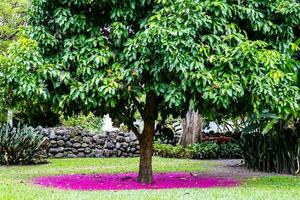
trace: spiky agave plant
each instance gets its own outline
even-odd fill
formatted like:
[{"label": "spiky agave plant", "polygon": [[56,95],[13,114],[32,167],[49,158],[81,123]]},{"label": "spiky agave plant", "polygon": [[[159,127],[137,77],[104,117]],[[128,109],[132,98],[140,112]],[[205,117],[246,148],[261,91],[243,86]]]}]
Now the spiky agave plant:
[{"label": "spiky agave plant", "polygon": [[45,162],[47,157],[47,151],[49,143],[47,139],[42,136],[44,135],[34,132],[31,127],[25,126],[21,126],[20,124],[15,128],[10,128],[9,126],[5,125],[0,128],[0,165],[5,165],[28,164],[35,164]]}]

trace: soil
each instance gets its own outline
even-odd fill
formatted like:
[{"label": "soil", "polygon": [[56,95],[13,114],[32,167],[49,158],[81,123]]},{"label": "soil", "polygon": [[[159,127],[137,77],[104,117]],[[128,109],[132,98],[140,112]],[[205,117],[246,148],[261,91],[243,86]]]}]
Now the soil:
[{"label": "soil", "polygon": [[[291,175],[284,174],[280,174],[263,172],[255,171],[248,169],[245,167],[242,159],[228,159],[224,160],[210,160],[213,162],[217,163],[217,165],[209,166],[204,166],[208,168],[208,172],[205,172],[205,174],[209,176],[220,177],[228,177],[241,180],[249,178],[278,175],[279,176],[289,176]],[[204,173],[199,173],[199,174],[203,174]]]}]

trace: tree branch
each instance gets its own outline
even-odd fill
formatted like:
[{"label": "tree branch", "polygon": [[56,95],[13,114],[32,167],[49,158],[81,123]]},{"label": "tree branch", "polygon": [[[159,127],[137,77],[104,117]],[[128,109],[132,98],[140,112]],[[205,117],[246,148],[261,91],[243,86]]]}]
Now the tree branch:
[{"label": "tree branch", "polygon": [[140,139],[141,135],[142,135],[134,125],[132,122],[128,122],[130,123],[127,123],[127,125],[130,129],[131,130],[133,131],[138,139]]},{"label": "tree branch", "polygon": [[137,108],[142,117],[144,117],[144,109],[139,101],[134,97],[132,97],[133,102],[134,104]]}]

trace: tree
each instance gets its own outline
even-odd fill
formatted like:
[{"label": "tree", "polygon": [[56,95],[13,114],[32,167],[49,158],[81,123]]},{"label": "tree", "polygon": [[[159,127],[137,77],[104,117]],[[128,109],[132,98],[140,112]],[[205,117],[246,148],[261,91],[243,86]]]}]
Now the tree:
[{"label": "tree", "polygon": [[0,3],[0,50],[4,50],[9,46],[10,42],[16,39],[17,37],[18,29],[24,25],[25,21],[25,14],[29,4],[29,0],[2,0]]},{"label": "tree", "polygon": [[[17,41],[12,41],[5,53],[0,54],[0,71],[1,101],[5,106],[7,108],[12,108],[16,110],[30,112],[35,112],[40,109],[47,98],[47,93],[44,88],[43,83],[43,76],[44,68],[49,67],[43,63],[43,59],[39,52],[38,46],[36,41],[24,37],[20,37]],[[12,127],[12,123],[8,123]],[[30,96],[30,99],[26,98]]]},{"label": "tree", "polygon": [[[136,135],[139,140],[141,149],[138,182],[149,183],[153,181],[152,168],[153,138],[157,116],[182,115],[191,107],[211,113],[226,113],[240,114],[249,112],[258,114],[263,110],[269,110],[282,116],[296,114],[299,110],[299,88],[295,86],[295,71],[298,66],[291,57],[289,50],[294,39],[294,32],[299,25],[299,3],[291,0],[279,1],[266,0],[262,1],[178,0],[173,1],[165,0],[117,0],[106,1],[86,0],[74,0],[53,2],[49,0],[34,0],[30,13],[30,26],[29,35],[38,42],[44,61],[52,66],[43,71],[43,91],[47,92],[47,99],[54,110],[62,110],[66,113],[85,111],[92,111],[97,114],[109,112],[112,117],[126,123]],[[144,128],[141,134],[133,124],[136,110],[144,121]]]},{"label": "tree", "polygon": [[186,114],[185,118],[182,121],[182,127],[183,127],[181,135],[178,143],[184,147],[186,147],[191,144],[194,144],[200,141],[202,137],[203,119],[201,115],[196,111],[192,109],[189,109]]},{"label": "tree", "polygon": [[[2,51],[6,51],[10,43],[17,39],[18,32],[20,27],[22,27],[25,23],[25,13],[28,7],[29,2],[26,0],[4,0],[0,2],[0,52]],[[5,97],[4,95],[1,99],[0,104],[0,110],[1,110],[6,107],[7,111],[7,120],[9,125],[12,126],[13,124],[13,109],[9,107],[7,109],[7,106],[3,100]],[[2,88],[1,90],[0,88],[1,95],[5,93]]]}]

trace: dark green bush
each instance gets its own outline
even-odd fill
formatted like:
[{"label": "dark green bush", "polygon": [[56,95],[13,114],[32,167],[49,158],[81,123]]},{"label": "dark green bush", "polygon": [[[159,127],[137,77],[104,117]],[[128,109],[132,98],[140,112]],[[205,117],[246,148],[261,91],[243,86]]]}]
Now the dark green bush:
[{"label": "dark green bush", "polygon": [[239,145],[238,144],[229,142],[229,143],[220,144],[219,147],[219,157],[222,158],[241,158],[242,156],[241,149]]},{"label": "dark green bush", "polygon": [[234,143],[230,143],[218,144],[215,142],[201,142],[190,146],[186,148],[184,148],[180,145],[174,146],[166,144],[156,143],[154,146],[154,150],[155,154],[163,157],[178,158],[186,158],[203,159],[207,159],[230,158],[240,158],[241,156],[241,150],[238,144]]},{"label": "dark green bush", "polygon": [[200,143],[194,144],[189,146],[188,148],[190,148],[192,152],[193,158],[202,159],[218,158],[219,149],[220,149],[218,144],[214,142],[202,142]]},{"label": "dark green bush", "polygon": [[245,162],[245,165],[249,168],[255,170],[270,172],[293,174],[300,173],[300,119],[281,120],[277,116],[267,113],[259,118],[252,117],[249,121],[249,125],[244,129],[240,140],[240,144]]},{"label": "dark green bush", "polygon": [[250,133],[242,135],[241,140],[242,151],[246,166],[251,169],[256,170],[270,172],[282,173],[293,174],[297,172],[297,170],[299,174],[300,146],[300,141],[299,132],[297,134],[290,129],[285,129],[280,132],[276,132],[265,134],[258,132]]},{"label": "dark green bush", "polygon": [[35,164],[45,162],[47,157],[48,141],[40,134],[34,132],[30,127],[20,125],[16,128],[9,128],[8,126],[4,126],[0,128],[0,165],[7,165],[28,164]]}]

